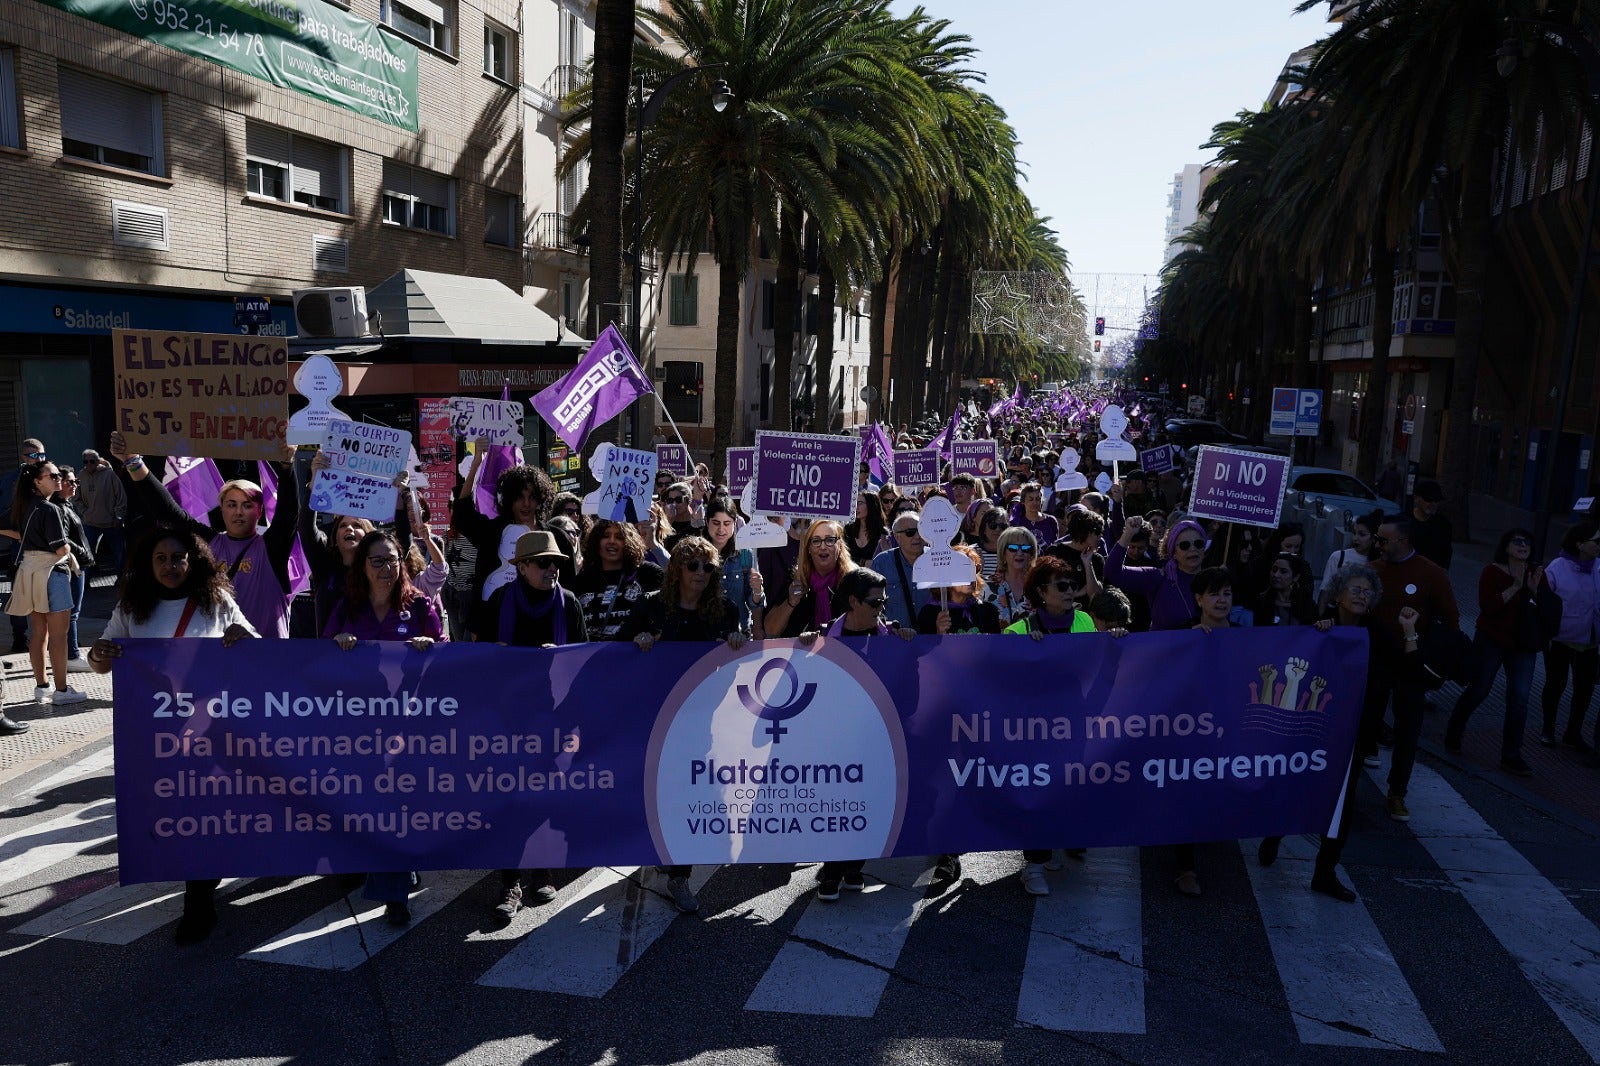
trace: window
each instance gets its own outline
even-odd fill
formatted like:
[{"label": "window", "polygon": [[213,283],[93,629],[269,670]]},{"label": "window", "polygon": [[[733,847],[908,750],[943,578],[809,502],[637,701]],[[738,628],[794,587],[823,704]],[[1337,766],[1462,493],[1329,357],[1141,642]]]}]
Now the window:
[{"label": "window", "polygon": [[59,78],[61,103],[63,150],[67,156],[156,175],[164,174],[160,95],[68,68],[61,68]]},{"label": "window", "polygon": [[670,278],[670,293],[669,324],[675,326],[696,326],[698,322],[698,279],[696,275],[682,274],[672,274]]},{"label": "window", "polygon": [[662,361],[661,366],[663,376],[660,396],[668,412],[675,421],[696,424],[701,422],[703,384],[702,363],[694,361]]},{"label": "window", "polygon": [[14,48],[0,48],[0,147],[21,148],[19,121],[19,100],[16,88]]},{"label": "window", "polygon": [[483,71],[499,81],[510,83],[514,82],[515,34],[510,30],[486,19],[484,27],[483,48]]},{"label": "window", "polygon": [[774,326],[775,281],[763,280],[761,287],[761,309],[760,328],[764,330],[772,330]]},{"label": "window", "polygon": [[253,121],[247,121],[246,130],[247,187],[251,195],[342,213],[347,211],[347,152],[338,146]]},{"label": "window", "polygon": [[450,53],[453,49],[452,25],[444,7],[431,0],[388,0],[383,9],[384,23],[400,33],[436,50]]},{"label": "window", "polygon": [[490,189],[486,191],[485,210],[485,243],[515,248],[521,245],[521,220],[519,198],[513,195]]},{"label": "window", "polygon": [[454,182],[449,178],[391,160],[385,160],[383,166],[383,220],[391,224],[449,235],[454,235]]}]

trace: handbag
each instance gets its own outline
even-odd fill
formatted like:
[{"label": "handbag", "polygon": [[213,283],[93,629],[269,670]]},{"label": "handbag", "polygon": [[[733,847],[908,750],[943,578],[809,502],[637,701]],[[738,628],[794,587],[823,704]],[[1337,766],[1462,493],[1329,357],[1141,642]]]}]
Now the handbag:
[{"label": "handbag", "polygon": [[1424,688],[1431,691],[1439,688],[1448,680],[1464,685],[1472,679],[1475,668],[1472,643],[1458,627],[1436,621],[1419,636],[1418,647],[1422,667],[1420,677]]}]

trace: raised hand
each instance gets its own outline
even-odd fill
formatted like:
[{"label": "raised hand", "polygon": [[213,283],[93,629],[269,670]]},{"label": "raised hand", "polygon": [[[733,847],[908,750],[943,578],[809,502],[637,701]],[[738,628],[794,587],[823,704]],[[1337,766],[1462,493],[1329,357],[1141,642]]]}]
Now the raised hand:
[{"label": "raised hand", "polygon": [[1305,659],[1290,658],[1286,663],[1285,672],[1286,677],[1289,681],[1297,683],[1305,677],[1309,664]]}]

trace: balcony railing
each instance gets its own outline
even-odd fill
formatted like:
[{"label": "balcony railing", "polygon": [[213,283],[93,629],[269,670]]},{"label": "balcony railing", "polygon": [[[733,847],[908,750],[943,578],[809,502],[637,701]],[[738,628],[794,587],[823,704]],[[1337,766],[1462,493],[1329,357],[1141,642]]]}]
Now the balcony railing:
[{"label": "balcony railing", "polygon": [[[538,215],[534,226],[532,243],[535,247],[548,250],[559,250],[577,253],[586,253],[588,249],[587,235],[580,232],[573,232],[570,216],[566,214],[547,212]],[[581,237],[583,244],[577,243]]]},{"label": "balcony railing", "polygon": [[572,93],[587,83],[587,71],[582,67],[566,64],[555,67],[539,89],[529,87],[528,91],[534,103],[542,109],[553,114],[562,114],[571,109],[565,101]]}]

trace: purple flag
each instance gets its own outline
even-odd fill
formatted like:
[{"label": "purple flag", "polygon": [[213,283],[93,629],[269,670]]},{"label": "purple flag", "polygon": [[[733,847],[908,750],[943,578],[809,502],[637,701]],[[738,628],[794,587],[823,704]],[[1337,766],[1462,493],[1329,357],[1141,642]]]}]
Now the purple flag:
[{"label": "purple flag", "polygon": [[570,447],[580,452],[589,433],[598,425],[614,417],[639,397],[654,391],[615,326],[607,326],[573,370],[529,400],[530,404]]},{"label": "purple flag", "polygon": [[[522,461],[520,450],[512,445],[487,446],[474,488],[474,500],[480,513],[489,519],[498,517],[496,498],[497,485],[501,475]],[[501,400],[509,403],[509,387],[508,382],[503,387]]]},{"label": "purple flag", "polygon": [[956,438],[960,422],[960,408],[956,407],[948,424],[930,442],[928,447],[938,449],[942,458],[947,461],[951,459],[952,445]]},{"label": "purple flag", "polygon": [[199,522],[208,523],[210,512],[219,506],[219,497],[224,481],[213,459],[181,456],[169,456],[163,483],[178,504]]},{"label": "purple flag", "polygon": [[[311,569],[297,532],[293,542],[287,564],[287,571],[290,582],[290,594],[297,595],[311,587]],[[278,479],[275,471],[269,462],[257,460],[258,476],[263,492],[262,518],[269,525],[275,516],[278,493]]]},{"label": "purple flag", "polygon": [[892,478],[892,461],[893,445],[886,428],[881,424],[874,424],[863,445],[864,461],[868,461],[871,480],[881,485]]}]

